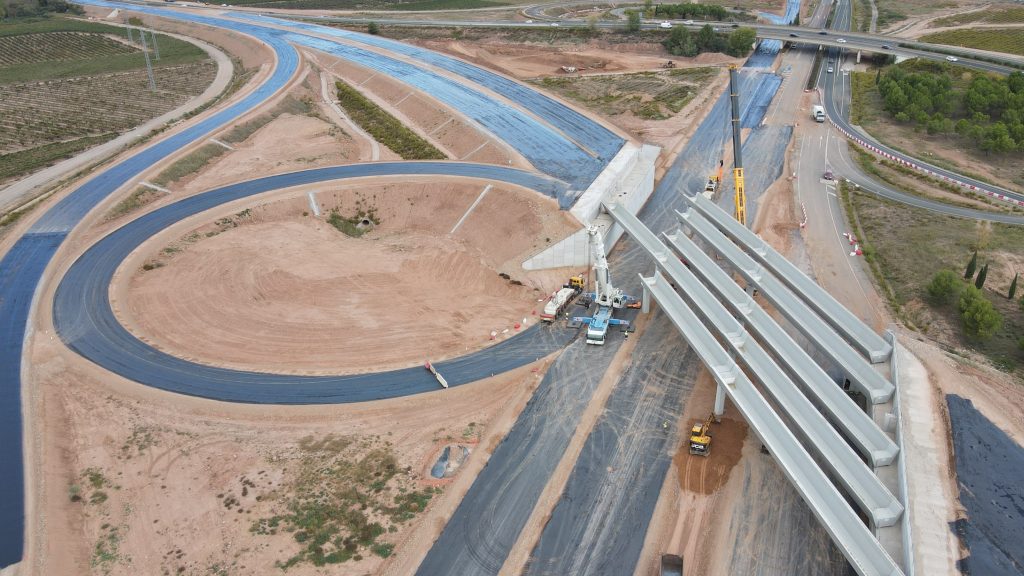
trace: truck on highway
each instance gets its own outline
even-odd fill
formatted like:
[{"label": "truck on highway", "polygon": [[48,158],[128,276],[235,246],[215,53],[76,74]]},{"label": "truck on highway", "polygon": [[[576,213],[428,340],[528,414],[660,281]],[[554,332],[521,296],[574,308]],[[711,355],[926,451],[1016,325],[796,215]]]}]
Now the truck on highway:
[{"label": "truck on highway", "polygon": [[813,119],[817,122],[825,122],[825,112],[823,106],[819,105],[814,105],[812,108],[811,115]]}]

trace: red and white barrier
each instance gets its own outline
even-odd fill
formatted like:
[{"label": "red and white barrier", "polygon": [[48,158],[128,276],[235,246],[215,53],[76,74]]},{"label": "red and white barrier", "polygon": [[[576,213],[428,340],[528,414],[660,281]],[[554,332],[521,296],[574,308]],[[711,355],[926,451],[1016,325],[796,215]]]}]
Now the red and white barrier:
[{"label": "red and white barrier", "polygon": [[849,139],[854,141],[863,147],[885,158],[893,161],[905,166],[927,174],[935,178],[940,178],[945,181],[974,192],[982,192],[991,197],[1001,200],[1005,202],[1024,207],[1024,201],[1017,200],[998,193],[974,186],[974,185],[957,180],[944,175],[939,175],[930,169],[909,161],[897,157],[880,149],[872,144],[848,132],[843,128],[830,119],[830,123],[846,136]]}]

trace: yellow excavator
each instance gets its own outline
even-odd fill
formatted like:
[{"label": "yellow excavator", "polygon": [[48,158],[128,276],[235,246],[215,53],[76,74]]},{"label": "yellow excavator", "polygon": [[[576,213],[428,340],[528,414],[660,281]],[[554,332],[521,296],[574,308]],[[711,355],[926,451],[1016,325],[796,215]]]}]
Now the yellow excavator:
[{"label": "yellow excavator", "polygon": [[571,276],[567,285],[567,287],[571,288],[575,288],[581,291],[584,289],[584,278],[581,274],[576,276]]},{"label": "yellow excavator", "polygon": [[711,430],[711,425],[716,418],[712,412],[704,422],[698,421],[692,426],[690,436],[689,453],[693,455],[708,456],[710,452],[710,448],[712,439]]}]

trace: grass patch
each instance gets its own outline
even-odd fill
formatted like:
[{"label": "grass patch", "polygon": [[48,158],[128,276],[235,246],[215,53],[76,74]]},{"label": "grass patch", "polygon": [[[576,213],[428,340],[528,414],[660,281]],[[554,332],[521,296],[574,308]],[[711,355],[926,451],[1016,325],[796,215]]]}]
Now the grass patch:
[{"label": "grass patch", "polygon": [[199,171],[213,160],[227,152],[226,148],[217,144],[210,143],[203,146],[197,150],[180,159],[158,175],[152,179],[152,183],[162,187]]},{"label": "grass patch", "polygon": [[114,220],[135,211],[159,198],[161,194],[157,191],[149,188],[140,186],[131,194],[115,205],[105,216],[106,221]]},{"label": "grass patch", "polygon": [[1005,6],[1001,7],[989,7],[983,10],[978,10],[965,14],[953,15],[937,19],[930,23],[928,27],[948,27],[974,23],[1000,24],[1007,23],[1024,23],[1024,7],[1016,7]]},{"label": "grass patch", "polygon": [[918,39],[923,42],[979,49],[1017,55],[1024,55],[1024,30],[1018,29],[978,29],[972,30],[962,29],[939,32],[926,35]]},{"label": "grass patch", "polygon": [[[866,172],[880,180],[896,188],[911,194],[955,206],[993,212],[1020,212],[1024,210],[1017,206],[994,200],[985,195],[973,192],[948,182],[930,177],[924,173],[876,156],[858,147],[852,148],[859,166]],[[975,203],[950,199],[939,194],[923,191],[907,184],[900,176],[911,178],[928,186],[941,189],[947,192],[984,203],[986,206],[980,206]]]},{"label": "grass patch", "polygon": [[277,514],[254,521],[249,529],[256,535],[270,535],[283,531],[291,533],[299,551],[277,563],[278,568],[285,569],[302,564],[311,564],[318,567],[360,559],[371,553],[385,558],[393,553],[393,544],[378,540],[423,511],[439,488],[417,489],[409,468],[400,468],[390,444],[375,437],[362,439],[329,435],[319,440],[309,436],[299,442],[296,462],[287,467],[293,471],[289,494],[273,493],[255,495],[261,500],[276,500]]},{"label": "grass patch", "polygon": [[448,159],[443,153],[392,116],[346,83],[338,81],[336,85],[340,105],[354,122],[373,136],[376,140],[396,153],[405,160]]},{"label": "grass patch", "polygon": [[[982,222],[948,216],[882,199],[870,194],[841,187],[841,194],[850,223],[865,249],[871,248],[869,265],[881,291],[898,317],[917,329],[939,338],[942,343],[957,348],[969,348],[987,356],[998,368],[1011,372],[1019,369],[1024,358],[1017,341],[1024,334],[1024,312],[1018,304],[1005,298],[1007,287],[997,284],[990,275],[983,292],[1004,318],[1003,325],[992,338],[985,340],[969,339],[964,333],[956,311],[950,307],[928,307],[926,287],[935,273],[944,269],[958,270],[961,276],[973,250],[979,250],[979,262],[991,261],[996,267],[998,254],[1016,254],[1024,244],[1024,227]],[[932,328],[941,324],[951,327],[951,333],[940,333]]]},{"label": "grass patch", "polygon": [[551,77],[533,81],[537,85],[578,102],[605,115],[614,116],[629,112],[644,119],[661,120],[669,118],[681,111],[717,74],[717,69],[704,67],[692,69],[683,69],[667,71],[595,76]]},{"label": "grass patch", "polygon": [[66,141],[56,142],[33,148],[5,154],[0,154],[0,181],[30,173],[38,169],[52,165],[57,162],[71,157],[80,152],[91,147],[108,141],[116,137],[117,133],[108,133],[100,135],[84,137]]}]

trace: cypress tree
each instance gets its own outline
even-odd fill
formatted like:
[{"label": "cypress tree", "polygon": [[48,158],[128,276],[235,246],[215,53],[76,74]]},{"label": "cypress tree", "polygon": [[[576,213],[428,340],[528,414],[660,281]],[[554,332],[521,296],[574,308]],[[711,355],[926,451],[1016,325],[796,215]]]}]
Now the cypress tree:
[{"label": "cypress tree", "polygon": [[977,261],[977,251],[975,251],[966,269],[964,276],[965,279],[969,279],[973,278],[976,269]]},{"label": "cypress tree", "polygon": [[1015,296],[1017,288],[1017,284],[1019,273],[1015,273],[1015,275],[1011,283],[1008,293],[1008,299],[1012,301]]},{"label": "cypress tree", "polygon": [[987,262],[979,273],[975,283],[976,288],[980,290],[983,286],[987,276],[988,264]]}]

